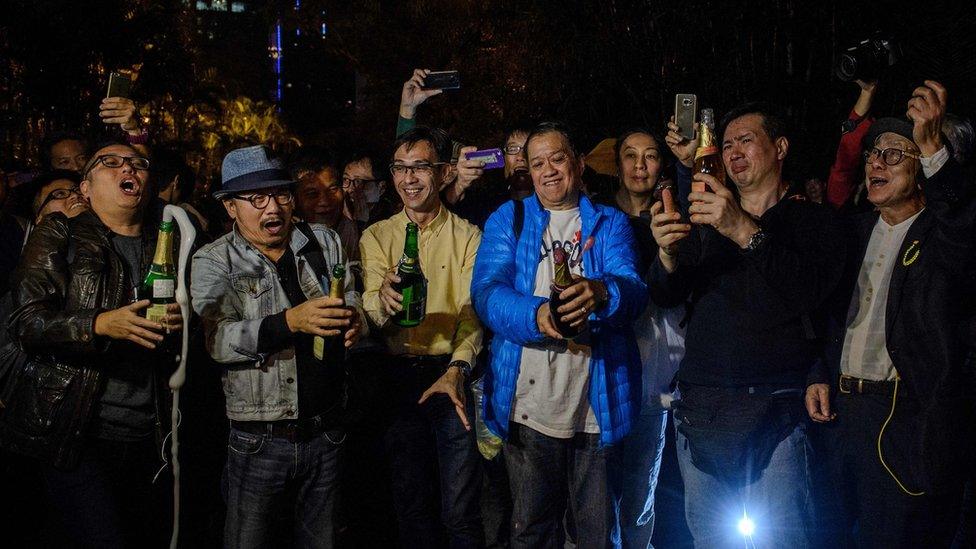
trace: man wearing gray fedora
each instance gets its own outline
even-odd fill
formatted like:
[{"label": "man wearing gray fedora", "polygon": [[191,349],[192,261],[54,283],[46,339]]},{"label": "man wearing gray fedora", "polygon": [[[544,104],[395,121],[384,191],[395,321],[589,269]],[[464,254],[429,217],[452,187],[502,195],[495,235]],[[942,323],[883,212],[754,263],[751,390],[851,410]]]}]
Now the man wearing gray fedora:
[{"label": "man wearing gray fedora", "polygon": [[326,226],[293,223],[293,180],[263,145],[232,150],[223,160],[221,189],[214,193],[235,223],[232,231],[195,253],[192,268],[193,308],[203,319],[207,349],[215,360],[226,367],[222,374],[230,430],[226,465],[227,513],[224,534],[226,548],[269,547],[276,536],[271,527],[284,509],[293,510],[293,545],[300,547],[333,547],[334,521],[338,489],[339,452],[343,441],[344,351],[315,342],[315,338],[341,337],[347,349],[361,336],[361,299],[347,268],[343,299],[328,297],[328,289],[319,283],[336,265],[348,262],[337,234]]}]

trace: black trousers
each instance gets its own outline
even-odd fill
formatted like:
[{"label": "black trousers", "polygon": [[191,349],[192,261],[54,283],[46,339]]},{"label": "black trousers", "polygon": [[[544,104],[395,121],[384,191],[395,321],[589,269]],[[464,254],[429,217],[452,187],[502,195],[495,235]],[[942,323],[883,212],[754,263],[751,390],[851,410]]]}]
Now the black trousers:
[{"label": "black trousers", "polygon": [[92,439],[83,451],[80,462],[75,468],[66,471],[47,466],[42,467],[42,475],[52,511],[67,540],[56,542],[60,547],[137,548],[167,547],[169,540],[172,512],[169,494],[172,485],[168,470],[160,476],[160,484],[153,486],[152,481],[158,468],[157,451],[153,440],[127,442]]},{"label": "black trousers", "polygon": [[[837,418],[824,428],[827,465],[827,489],[833,492],[824,499],[827,503],[825,524],[833,525],[829,547],[892,548],[949,547],[957,526],[962,486],[950,493],[911,496],[901,489],[881,463],[877,446],[879,433],[891,410],[891,396],[876,394],[839,394],[833,403]],[[885,443],[898,447],[907,445],[913,433],[899,426],[904,423],[893,422],[884,430]],[[917,408],[917,401],[898,395],[896,414],[913,414]],[[884,455],[889,467],[897,460],[895,455]],[[905,485],[909,491],[918,491],[915,487]]]}]

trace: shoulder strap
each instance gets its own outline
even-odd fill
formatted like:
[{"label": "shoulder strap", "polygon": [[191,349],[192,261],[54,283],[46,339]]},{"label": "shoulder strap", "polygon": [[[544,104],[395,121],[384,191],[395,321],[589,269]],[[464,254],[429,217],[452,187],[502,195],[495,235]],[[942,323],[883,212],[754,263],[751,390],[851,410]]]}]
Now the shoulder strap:
[{"label": "shoulder strap", "polygon": [[321,246],[310,226],[305,222],[296,222],[295,227],[302,232],[310,242],[311,250],[307,251],[303,254],[319,281],[324,277],[327,279],[329,275],[329,270],[325,260]]},{"label": "shoulder strap", "polygon": [[516,243],[518,242],[523,228],[524,220],[524,204],[521,199],[516,199],[513,204],[514,208],[513,217],[513,227]]}]

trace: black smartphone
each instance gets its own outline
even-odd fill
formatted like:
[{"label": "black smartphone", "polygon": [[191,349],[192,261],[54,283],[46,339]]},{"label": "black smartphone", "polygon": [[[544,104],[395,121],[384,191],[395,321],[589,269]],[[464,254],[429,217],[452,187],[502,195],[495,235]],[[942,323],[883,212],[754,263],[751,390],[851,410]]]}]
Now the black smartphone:
[{"label": "black smartphone", "polygon": [[129,77],[118,72],[112,72],[109,77],[108,88],[106,98],[113,97],[119,97],[128,98],[130,91],[132,81]]},{"label": "black smartphone", "polygon": [[431,72],[426,76],[422,89],[436,89],[453,90],[460,89],[461,85],[459,72],[455,70],[450,71],[437,71]]},{"label": "black smartphone", "polygon": [[684,94],[678,93],[675,99],[675,122],[679,127],[679,133],[688,140],[694,139],[697,104],[697,99],[695,94]]}]

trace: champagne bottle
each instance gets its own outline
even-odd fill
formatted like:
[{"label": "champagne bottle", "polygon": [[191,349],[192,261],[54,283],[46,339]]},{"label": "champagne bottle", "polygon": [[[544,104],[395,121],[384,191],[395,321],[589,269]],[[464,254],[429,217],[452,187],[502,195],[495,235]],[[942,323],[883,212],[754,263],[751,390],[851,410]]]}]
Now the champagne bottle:
[{"label": "champagne bottle", "polygon": [[149,270],[143,281],[141,294],[152,302],[146,310],[146,318],[151,321],[162,324],[164,317],[167,313],[167,305],[175,302],[176,272],[173,256],[173,223],[169,221],[162,221],[159,227],[156,247],[153,260]]},{"label": "champagne bottle", "polygon": [[562,314],[556,310],[566,302],[558,296],[574,283],[570,272],[569,261],[569,254],[560,246],[554,245],[552,252],[555,269],[554,278],[550,286],[551,290],[549,303],[550,309],[550,316],[557,330],[567,339],[573,339],[582,332],[583,324],[573,327],[561,320]]},{"label": "champagne bottle", "polygon": [[[337,358],[344,357],[344,334],[325,338],[318,336],[313,337],[313,353],[316,359],[320,360],[324,360],[326,356]],[[329,297],[341,299],[344,299],[345,274],[345,266],[341,263],[337,263],[333,268],[331,274],[331,278],[322,277],[322,284],[323,288],[328,287],[329,291]]]},{"label": "champagne bottle", "polygon": [[402,310],[392,317],[392,321],[397,325],[403,327],[413,327],[418,325],[423,321],[426,311],[427,282],[423,274],[419,260],[419,229],[416,223],[409,222],[406,227],[406,234],[403,254],[398,264],[397,273],[401,280],[393,285],[394,289],[402,295]]},{"label": "champagne bottle", "polygon": [[[714,113],[712,109],[707,108],[701,110],[701,119],[699,127],[699,145],[696,151],[692,175],[702,173],[714,176],[720,183],[725,184],[725,171],[715,134],[715,128]],[[692,181],[692,192],[706,192],[710,190],[705,183]]]}]

